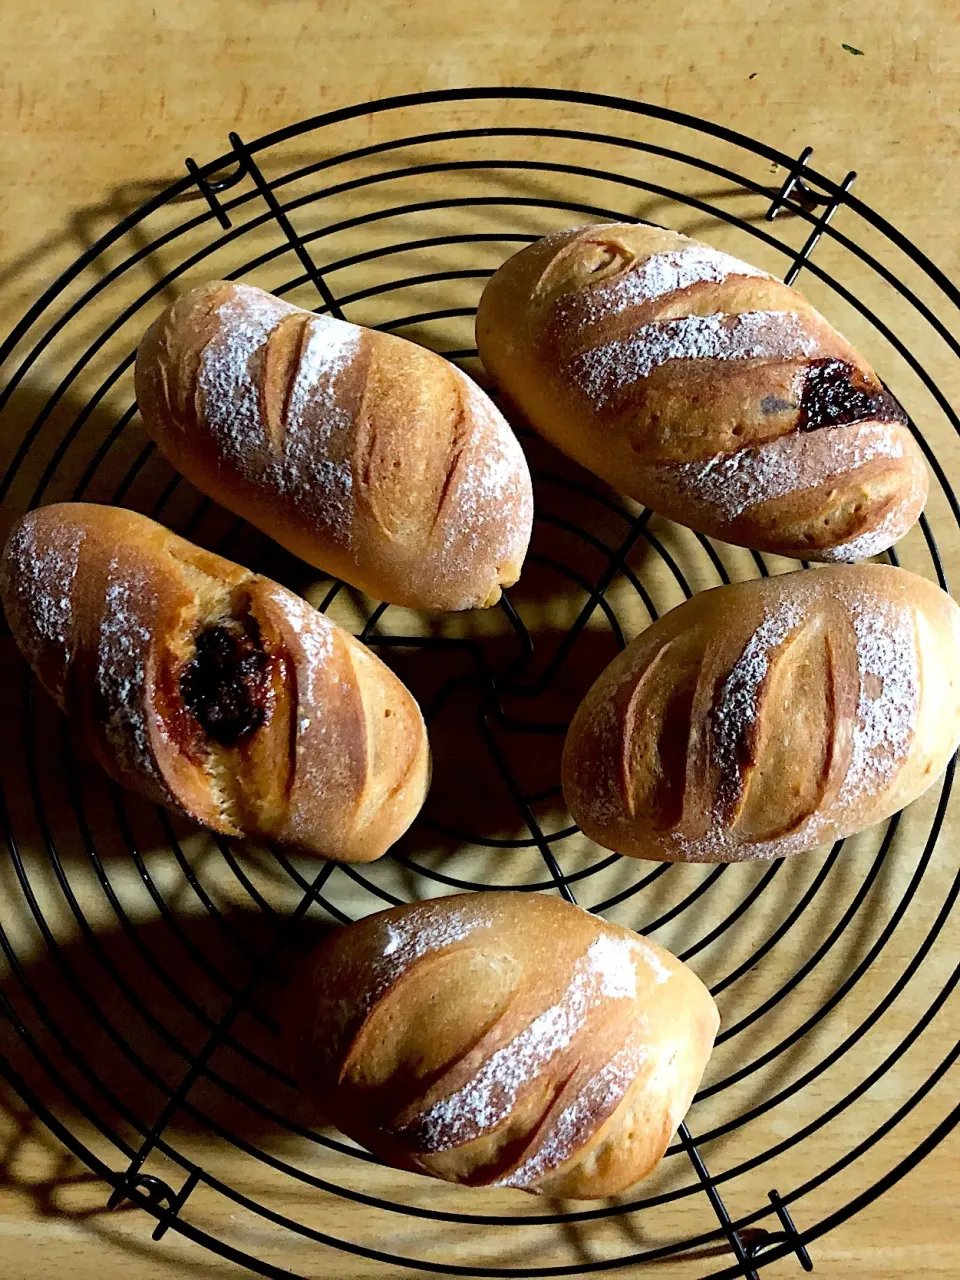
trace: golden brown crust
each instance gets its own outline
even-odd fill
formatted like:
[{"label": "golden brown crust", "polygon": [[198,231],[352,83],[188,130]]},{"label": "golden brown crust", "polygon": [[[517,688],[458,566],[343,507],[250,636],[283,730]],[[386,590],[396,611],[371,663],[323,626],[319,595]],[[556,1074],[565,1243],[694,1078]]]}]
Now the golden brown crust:
[{"label": "golden brown crust", "polygon": [[416,608],[459,609],[491,605],[519,576],[531,532],[532,496],[528,469],[519,443],[490,400],[462,372],[436,354],[403,339],[302,310],[252,286],[215,282],[187,293],[161,315],[141,342],[136,367],[137,400],[146,426],[168,460],[196,486],[261,529],[308,562],[383,600]]},{"label": "golden brown crust", "polygon": [[487,284],[477,313],[477,342],[483,362],[496,381],[546,438],[615,487],[674,520],[731,542],[799,558],[849,561],[881,553],[913,525],[928,491],[927,469],[902,412],[867,363],[797,292],[767,274],[676,233],[629,224],[599,224],[547,237],[510,258]]},{"label": "golden brown crust", "polygon": [[562,773],[565,798],[574,818],[591,839],[629,856],[674,861],[733,861],[784,856],[850,835],[905,807],[935,781],[960,741],[960,609],[949,596],[922,578],[887,565],[833,566],[715,588],[671,611],[637,638],[599,677],[573,718],[564,749]]},{"label": "golden brown crust", "polygon": [[[362,862],[379,856],[405,831],[422,804],[428,782],[429,754],[423,720],[412,697],[392,672],[349,635],[284,587],[197,547],[135,512],[89,504],[60,504],[33,511],[16,524],[3,555],[1,593],[10,626],[22,652],[107,772],[123,784],[226,834],[264,837],[325,857]],[[210,638],[226,647],[202,666],[203,646]]]},{"label": "golden brown crust", "polygon": [[384,911],[336,932],[319,947],[290,991],[288,1023],[296,1071],[309,1095],[342,1130],[394,1165],[469,1185],[500,1185],[577,1198],[616,1195],[643,1177],[658,1162],[692,1099],[710,1053],[719,1021],[715,1004],[694,973],[658,946],[558,899],[516,893],[453,896]]}]

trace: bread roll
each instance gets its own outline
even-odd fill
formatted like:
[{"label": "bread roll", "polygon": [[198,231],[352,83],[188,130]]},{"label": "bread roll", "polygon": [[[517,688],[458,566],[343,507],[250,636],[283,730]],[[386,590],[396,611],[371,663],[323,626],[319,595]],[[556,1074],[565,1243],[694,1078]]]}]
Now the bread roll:
[{"label": "bread roll", "polygon": [[391,1164],[454,1182],[514,1187],[557,1196],[597,1199],[622,1192],[654,1168],[687,1110],[711,1052],[719,1020],[715,1003],[692,971],[659,946],[558,899],[520,893],[497,892],[454,896],[386,910],[336,932],[319,947],[291,990],[289,1021],[296,1073],[336,1126]]},{"label": "bread roll", "polygon": [[519,576],[532,528],[532,495],[528,466],[515,436],[487,396],[453,364],[412,342],[297,308],[257,288],[215,281],[187,294],[162,313],[141,342],[136,365],[136,392],[144,424],[166,458],[197,487],[308,562],[384,601],[416,608],[458,610],[492,605]]},{"label": "bread roll", "polygon": [[623,854],[656,860],[710,862],[780,857],[845,837],[885,819],[914,800],[936,780],[960,741],[960,609],[948,595],[921,577],[887,565],[836,566],[724,586],[699,594],[652,625],[609,665],[588,693],[570,725],[562,761],[563,791],[572,816],[591,839]]},{"label": "bread roll", "polygon": [[423,721],[413,698],[392,672],[355,639],[280,585],[184,541],[143,515],[113,507],[63,503],[32,511],[15,526],[2,557],[0,595],[17,645],[100,763],[117,781],[226,835],[264,837],[328,858],[362,862],[379,857],[407,828],[422,804],[428,782],[429,754]]},{"label": "bread roll", "polygon": [[928,487],[926,468],[902,410],[864,360],[796,291],[751,266],[676,233],[628,223],[586,227],[546,237],[508,260],[487,284],[477,314],[477,342],[483,362],[494,378],[547,440],[618,489],[660,513],[706,534],[764,551],[813,560],[854,560],[881,553],[908,530],[922,510]]}]

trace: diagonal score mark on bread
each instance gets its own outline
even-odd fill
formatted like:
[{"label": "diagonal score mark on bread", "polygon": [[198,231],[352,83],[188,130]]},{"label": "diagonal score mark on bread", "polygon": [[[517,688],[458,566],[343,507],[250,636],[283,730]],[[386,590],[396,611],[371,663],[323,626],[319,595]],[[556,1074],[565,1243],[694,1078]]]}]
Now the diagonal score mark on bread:
[{"label": "diagonal score mark on bread", "polygon": [[293,409],[299,369],[309,337],[310,317],[305,314],[293,314],[282,320],[269,337],[262,351],[262,368],[257,381],[260,411],[266,438],[274,453],[282,455],[285,438]]},{"label": "diagonal score mark on bread", "polygon": [[596,1016],[601,995],[624,1000],[637,993],[629,938],[613,940],[601,934],[574,963],[570,979],[553,1004],[540,1011],[523,1009],[527,1024],[514,1038],[500,1044],[502,1032],[495,1026],[487,1039],[456,1065],[451,1078],[440,1082],[397,1117],[398,1131],[413,1138],[421,1150],[434,1154],[460,1147],[500,1127],[528,1089],[535,1088],[546,1067],[557,1059],[565,1063],[578,1052],[581,1036]]},{"label": "diagonal score mark on bread", "polygon": [[692,677],[668,683],[658,681],[658,669],[673,659],[673,650],[684,643],[684,637],[674,637],[653,652],[638,673],[637,682],[625,709],[621,749],[619,753],[619,789],[627,812],[633,818],[644,808],[658,826],[668,830],[681,819],[690,769],[690,737],[694,704],[696,700],[699,673],[695,671]]},{"label": "diagonal score mark on bread", "polygon": [[468,444],[467,419],[467,407],[465,389],[458,385],[457,390],[455,414],[451,425],[449,451],[436,502],[436,512],[432,526],[432,531],[436,529],[444,517],[448,503],[455,501],[456,483],[461,462]]},{"label": "diagonal score mark on bread", "polygon": [[711,714],[711,745],[716,771],[714,812],[744,840],[760,843],[784,838],[801,829],[825,803],[829,789],[838,790],[849,759],[849,733],[847,759],[838,751],[837,682],[840,677],[833,660],[831,637],[823,614],[787,617],[783,630],[756,631],[731,671],[718,685]]}]

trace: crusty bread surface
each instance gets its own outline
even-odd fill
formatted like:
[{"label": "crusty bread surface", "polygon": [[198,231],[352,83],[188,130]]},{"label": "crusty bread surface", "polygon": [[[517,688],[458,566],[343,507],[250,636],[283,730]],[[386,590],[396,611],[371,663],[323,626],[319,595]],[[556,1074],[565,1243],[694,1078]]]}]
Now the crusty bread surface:
[{"label": "crusty bread surface", "polygon": [[916,575],[888,565],[829,566],[724,586],[698,594],[642,632],[600,675],[575,714],[565,743],[562,766],[564,797],[577,824],[597,843],[630,856],[675,861],[730,861],[785,856],[853,834],[901,810],[935,782],[960,742],[960,607],[940,588]]},{"label": "crusty bread surface", "polygon": [[100,763],[116,780],[225,834],[263,837],[326,857],[362,862],[380,856],[410,824],[423,802],[429,777],[429,752],[423,720],[413,697],[389,669],[360,643],[287,589],[184,540],[137,512],[91,504],[56,504],[30,512],[15,525],[3,555],[0,594],[17,645]]},{"label": "crusty bread surface", "polygon": [[507,1186],[550,1195],[591,1199],[618,1194],[647,1174],[660,1159],[694,1097],[720,1021],[710,994],[691,970],[652,942],[558,899],[536,894],[493,892],[449,897],[393,908],[336,931],[312,955],[290,990],[287,1018],[296,1073],[323,1116],[389,1164],[472,1186]]},{"label": "crusty bread surface", "polygon": [[379,599],[414,608],[456,610],[492,605],[519,577],[532,527],[532,492],[528,467],[515,435],[487,395],[452,363],[405,339],[304,310],[252,286],[216,281],[185,294],[161,314],[140,343],[136,367],[137,399],[146,428],[170,463],[200,489],[308,562]]}]

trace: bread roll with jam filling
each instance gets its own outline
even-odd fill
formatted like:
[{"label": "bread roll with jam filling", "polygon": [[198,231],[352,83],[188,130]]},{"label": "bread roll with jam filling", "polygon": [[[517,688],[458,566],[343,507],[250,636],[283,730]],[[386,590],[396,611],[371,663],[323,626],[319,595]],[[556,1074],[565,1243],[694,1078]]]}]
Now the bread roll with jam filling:
[{"label": "bread roll with jam filling", "polygon": [[32,511],[15,525],[3,555],[0,590],[7,618],[19,648],[98,761],[116,781],[225,835],[262,837],[327,858],[361,862],[377,858],[403,833],[420,809],[429,781],[429,752],[423,719],[412,696],[388,668],[359,642],[286,588],[179,538],[152,520],[131,511],[89,504],[58,504]]},{"label": "bread roll with jam filling", "polygon": [[511,257],[486,285],[477,314],[477,347],[491,375],[544,438],[620,491],[673,520],[729,542],[800,559],[850,561],[880,554],[915,523],[927,498],[928,472],[902,409],[864,359],[792,287],[745,263],[677,233],[635,224],[599,224],[548,236]]}]

